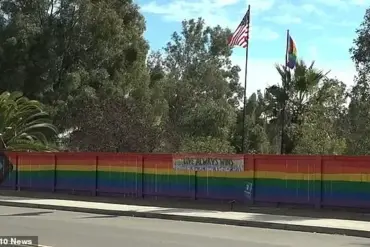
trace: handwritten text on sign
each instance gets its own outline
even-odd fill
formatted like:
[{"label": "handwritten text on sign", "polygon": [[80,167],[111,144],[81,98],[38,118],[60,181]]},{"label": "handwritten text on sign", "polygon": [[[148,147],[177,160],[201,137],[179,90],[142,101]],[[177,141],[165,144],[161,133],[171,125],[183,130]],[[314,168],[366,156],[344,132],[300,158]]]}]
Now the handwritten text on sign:
[{"label": "handwritten text on sign", "polygon": [[242,158],[240,159],[216,158],[207,157],[203,158],[175,158],[173,161],[173,168],[177,170],[183,170],[204,171],[235,171],[239,172],[244,171],[244,161]]}]

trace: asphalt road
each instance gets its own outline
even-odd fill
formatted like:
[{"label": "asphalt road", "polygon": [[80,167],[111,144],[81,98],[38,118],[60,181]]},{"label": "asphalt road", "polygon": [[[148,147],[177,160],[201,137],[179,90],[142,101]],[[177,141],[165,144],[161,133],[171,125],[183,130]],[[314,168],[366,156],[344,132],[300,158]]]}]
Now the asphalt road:
[{"label": "asphalt road", "polygon": [[130,217],[118,217],[58,211],[0,206],[0,235],[39,235],[39,244],[56,247],[104,247],[117,246],[156,247],[223,247],[227,246],[234,247],[332,247],[370,247],[370,239],[331,235],[283,231],[220,225],[136,218]]}]

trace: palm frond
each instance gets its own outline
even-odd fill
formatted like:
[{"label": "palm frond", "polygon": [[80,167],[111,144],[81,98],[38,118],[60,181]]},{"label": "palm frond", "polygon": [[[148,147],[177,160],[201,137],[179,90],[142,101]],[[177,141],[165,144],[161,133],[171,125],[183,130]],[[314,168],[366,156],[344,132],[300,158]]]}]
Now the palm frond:
[{"label": "palm frond", "polygon": [[21,92],[5,92],[0,95],[0,135],[9,150],[15,150],[19,151],[26,150],[31,151],[50,150],[50,145],[47,140],[56,135],[58,131],[51,119],[48,113],[44,111],[44,107],[40,102],[23,97]]}]

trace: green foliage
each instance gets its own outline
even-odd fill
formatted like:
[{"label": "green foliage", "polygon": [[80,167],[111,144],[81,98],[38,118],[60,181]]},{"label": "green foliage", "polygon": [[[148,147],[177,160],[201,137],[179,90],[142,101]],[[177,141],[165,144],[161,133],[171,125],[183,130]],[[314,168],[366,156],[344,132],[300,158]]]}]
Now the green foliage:
[{"label": "green foliage", "polygon": [[[208,27],[202,18],[183,21],[181,31],[173,33],[165,47],[148,55],[149,46],[143,37],[145,29],[145,20],[132,0],[2,0],[0,7],[0,93],[0,132],[8,148],[19,150],[50,150],[53,142],[62,142],[65,149],[82,151],[155,152],[240,153],[242,149],[242,134],[245,129],[245,153],[280,153],[282,122],[284,117],[284,153],[323,154],[370,154],[370,10],[366,11],[363,22],[357,31],[357,36],[350,51],[358,71],[354,87],[348,90],[344,84],[319,68],[300,60],[294,70],[286,71],[284,66],[276,64],[276,73],[282,79],[264,90],[251,94],[246,101],[245,112],[245,122],[243,127],[243,90],[239,80],[240,68],[231,62],[232,51],[226,41],[231,31],[220,26]],[[53,123],[61,130],[63,138],[56,139],[56,128]]]},{"label": "green foliage", "polygon": [[185,153],[232,153],[235,151],[228,141],[218,138],[216,138],[208,136],[209,137],[186,138],[184,139],[180,148],[179,151]]},{"label": "green foliage", "polygon": [[[295,148],[300,137],[298,129],[305,123],[305,117],[312,108],[312,102],[317,99],[317,95],[320,90],[322,80],[325,78],[326,74],[322,71],[315,68],[313,61],[308,67],[303,60],[299,60],[294,70],[295,71],[286,70],[284,66],[276,65],[276,68],[281,78],[281,85],[275,85],[271,86],[266,89],[267,94],[266,96],[267,100],[266,113],[269,119],[270,119],[269,124],[281,126],[284,120],[285,131],[284,132],[284,153],[292,153]],[[279,135],[280,129],[278,132],[274,134]],[[278,128],[272,128],[276,131]]]},{"label": "green foliage", "polygon": [[85,150],[89,151],[122,152],[153,152],[160,144],[161,136],[162,132],[161,127],[161,121],[151,105],[141,102],[132,98],[127,98],[113,97],[104,99],[100,98],[93,100],[90,99],[79,102],[82,106],[76,108],[75,113],[79,115],[77,119],[72,115],[66,115],[65,121],[70,123],[71,126],[75,126],[69,137],[69,147],[77,151]]},{"label": "green foliage", "polygon": [[[194,20],[184,21],[181,33],[174,32],[171,40],[162,52],[162,59],[158,54],[151,57],[150,64],[156,64],[156,71],[166,71],[162,76],[164,96],[168,106],[168,116],[166,126],[168,138],[163,141],[170,151],[180,150],[184,139],[190,138],[192,143],[199,143],[193,139],[200,138],[200,143],[217,143],[213,141],[203,141],[211,136],[211,140],[218,140],[222,143],[228,143],[231,137],[236,120],[236,114],[243,91],[239,84],[239,67],[233,66],[230,60],[231,52],[225,41],[231,30],[223,29],[219,26],[212,28],[206,27],[202,19]],[[209,150],[220,150],[217,145]],[[232,150],[230,146],[224,150]]]},{"label": "green foliage", "polygon": [[355,63],[358,73],[355,79],[355,85],[349,93],[350,102],[348,108],[348,113],[343,121],[346,127],[345,131],[343,133],[347,140],[348,147],[347,154],[364,155],[368,155],[370,152],[370,115],[369,111],[370,107],[370,84],[369,86],[370,67],[370,9],[367,9],[362,23],[356,32],[357,36],[354,41],[353,46],[350,51],[352,58]]},{"label": "green foliage", "polygon": [[342,123],[346,113],[346,99],[345,90],[346,88],[344,84],[334,79],[324,79],[323,82],[315,96],[311,100],[310,105],[310,109],[304,117],[304,121],[299,130],[299,137],[294,153],[309,154],[342,154],[346,152],[347,145],[346,140],[343,134]]},{"label": "green foliage", "polygon": [[[246,106],[245,137],[245,149],[247,153],[270,153],[272,148],[268,135],[267,122],[265,111],[266,107],[264,97],[260,91],[258,91],[257,94],[252,94],[247,101]],[[237,124],[233,138],[232,143],[236,148],[238,153],[242,151],[242,147],[241,146],[242,142],[243,128],[243,109],[238,110]]]},{"label": "green foliage", "polygon": [[[145,60],[148,47],[142,35],[145,28],[144,20],[137,7],[131,1],[109,0],[96,1],[86,0],[4,0],[1,6],[0,16],[7,19],[7,23],[0,31],[0,90],[21,91],[29,98],[38,100],[55,108],[56,121],[63,120],[66,112],[74,109],[68,105],[82,97],[95,97],[102,92],[107,96],[114,94],[140,93],[141,87],[140,83],[146,80],[147,75],[141,71],[145,70]],[[71,127],[60,124],[60,127],[67,128]]]},{"label": "green foliage", "polygon": [[51,142],[57,133],[57,129],[52,123],[50,116],[45,112],[42,105],[38,101],[30,100],[22,96],[22,93],[18,92],[8,93],[10,92],[5,92],[0,95],[0,133],[3,144],[7,150],[23,151],[26,150],[39,151],[54,150],[55,146]]}]

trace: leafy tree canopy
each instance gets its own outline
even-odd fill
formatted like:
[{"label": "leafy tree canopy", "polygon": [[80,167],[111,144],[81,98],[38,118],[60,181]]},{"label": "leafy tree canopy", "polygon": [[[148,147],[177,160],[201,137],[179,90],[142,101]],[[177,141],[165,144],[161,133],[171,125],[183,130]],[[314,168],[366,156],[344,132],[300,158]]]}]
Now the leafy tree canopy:
[{"label": "leafy tree canopy", "polygon": [[246,101],[245,112],[245,122],[243,127],[243,90],[239,76],[241,69],[231,62],[232,49],[226,45],[231,31],[220,26],[207,26],[203,18],[184,20],[180,31],[173,33],[164,48],[148,54],[149,46],[144,37],[145,21],[137,6],[130,0],[2,0],[0,7],[0,94],[0,133],[6,145],[11,149],[43,150],[50,149],[56,140],[57,126],[63,135],[63,148],[70,150],[136,152],[208,152],[231,153],[242,151],[243,128],[245,132],[245,145],[247,153],[278,153],[283,139],[283,153],[308,154],[370,154],[370,10],[367,10],[350,52],[358,72],[352,88],[348,88],[328,71],[324,71],[311,62],[299,60],[295,69],[289,71],[282,65],[276,65],[276,73],[281,80],[269,82],[270,86],[257,92],[252,92]]}]

